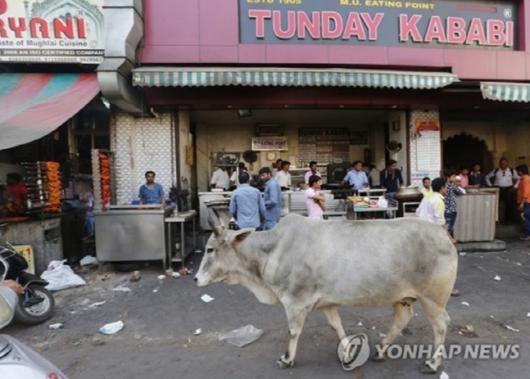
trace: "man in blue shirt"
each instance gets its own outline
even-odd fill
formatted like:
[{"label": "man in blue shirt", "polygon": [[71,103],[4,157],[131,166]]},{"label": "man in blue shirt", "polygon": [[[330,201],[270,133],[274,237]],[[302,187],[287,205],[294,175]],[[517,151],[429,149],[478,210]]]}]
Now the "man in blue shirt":
[{"label": "man in blue shirt", "polygon": [[143,205],[154,204],[158,204],[163,205],[165,200],[163,187],[159,184],[154,182],[156,174],[152,171],[148,171],[145,173],[146,183],[140,187],[139,194],[140,204]]},{"label": "man in blue shirt", "polygon": [[239,228],[259,228],[261,224],[261,219],[264,219],[266,211],[263,198],[259,190],[249,185],[250,175],[246,172],[241,172],[238,177],[239,181],[239,186],[232,194],[229,207],[230,212],[236,220],[236,222]]},{"label": "man in blue shirt", "polygon": [[360,160],[353,163],[353,169],[348,172],[343,181],[344,183],[349,185],[353,189],[358,191],[369,186],[368,178],[363,168],[363,164]]},{"label": "man in blue shirt", "polygon": [[266,211],[265,212],[265,221],[263,227],[264,230],[270,230],[279,222],[282,206],[282,195],[280,186],[276,180],[272,176],[272,170],[268,167],[264,167],[259,172],[261,180],[265,182],[264,202]]}]

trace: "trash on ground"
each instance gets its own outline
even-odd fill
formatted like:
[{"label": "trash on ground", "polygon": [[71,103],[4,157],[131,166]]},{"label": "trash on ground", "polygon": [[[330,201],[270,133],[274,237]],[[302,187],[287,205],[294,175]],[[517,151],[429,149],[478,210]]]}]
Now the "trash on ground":
[{"label": "trash on ground", "polygon": [[174,270],[172,268],[168,268],[170,269],[165,270],[165,276],[168,277],[168,278],[173,276]]},{"label": "trash on ground", "polygon": [[379,332],[379,337],[381,338],[385,338],[386,336],[386,334],[381,332]]},{"label": "trash on ground", "polygon": [[177,272],[182,276],[184,276],[191,275],[193,272],[194,271],[185,267],[183,267]]},{"label": "trash on ground", "polygon": [[141,278],[141,272],[139,271],[132,271],[129,277],[129,281],[132,282],[136,282],[140,280]]},{"label": "trash on ground", "polygon": [[527,318],[530,318],[530,312],[527,313]]},{"label": "trash on ground", "polygon": [[448,379],[450,378],[448,374],[444,371],[442,371],[442,373],[440,375],[440,379]]},{"label": "trash on ground", "polygon": [[372,325],[371,330],[376,330],[376,328],[377,327],[373,326]]},{"label": "trash on ground", "polygon": [[215,300],[215,299],[207,294],[205,294],[201,296],[201,300],[206,303],[208,303],[214,300]]},{"label": "trash on ground", "polygon": [[181,276],[182,275],[178,272],[173,272],[171,276],[173,277],[171,278],[180,278]]},{"label": "trash on ground", "polygon": [[109,323],[100,328],[99,331],[101,334],[108,335],[112,335],[117,333],[123,329],[125,324],[121,320],[113,323]]},{"label": "trash on ground", "polygon": [[87,255],[80,260],[80,265],[83,266],[88,266],[95,265],[99,264],[99,263],[96,257],[89,255]]},{"label": "trash on ground", "polygon": [[500,281],[501,279],[502,278],[498,275],[496,275],[493,279],[497,281]]},{"label": "trash on ground", "polygon": [[515,332],[519,333],[520,331],[520,330],[513,327],[509,325],[505,324],[504,327],[509,330]]},{"label": "trash on ground", "polygon": [[465,256],[468,254],[465,252],[460,252],[459,255],[461,256]]},{"label": "trash on ground", "polygon": [[64,326],[64,324],[62,323],[54,323],[49,325],[49,329],[54,330],[62,329]]},{"label": "trash on ground", "polygon": [[154,293],[158,293],[158,292],[160,288],[161,287],[156,287],[155,290],[154,288],[152,292]]},{"label": "trash on ground", "polygon": [[197,336],[201,334],[202,334],[202,330],[203,329],[200,328],[196,329],[193,333],[193,335]]},{"label": "trash on ground", "polygon": [[90,299],[86,298],[88,299],[84,299],[80,304],[80,306],[84,306],[89,304],[90,303]]},{"label": "trash on ground", "polygon": [[166,279],[166,275],[159,275],[157,278],[160,280],[162,280]]},{"label": "trash on ground", "polygon": [[516,262],[514,263],[518,266],[522,266],[522,263],[518,262]]},{"label": "trash on ground", "polygon": [[471,305],[467,302],[465,301],[462,301],[461,304],[465,306],[469,306],[468,307]]},{"label": "trash on ground", "polygon": [[362,327],[363,325],[362,321],[359,321],[357,324],[357,326]]},{"label": "trash on ground", "polygon": [[47,269],[41,274],[41,278],[45,280],[49,283],[45,288],[51,291],[58,291],[74,287],[77,287],[86,285],[86,281],[72,271],[70,266],[65,264],[66,260],[60,261],[55,260],[50,262]]},{"label": "trash on ground", "polygon": [[255,328],[253,325],[246,325],[246,326],[236,329],[226,333],[219,336],[219,341],[225,341],[232,345],[239,347],[243,347],[255,341],[261,337],[263,333],[263,330]]},{"label": "trash on ground", "polygon": [[474,325],[468,324],[466,326],[460,327],[458,333],[461,335],[469,337],[478,337],[473,326]]},{"label": "trash on ground", "polygon": [[131,289],[127,287],[120,285],[112,289],[112,291],[119,292],[131,292]]},{"label": "trash on ground", "polygon": [[89,304],[89,308],[97,308],[105,304],[107,302],[105,301],[99,301],[101,302],[96,302],[90,305]]}]

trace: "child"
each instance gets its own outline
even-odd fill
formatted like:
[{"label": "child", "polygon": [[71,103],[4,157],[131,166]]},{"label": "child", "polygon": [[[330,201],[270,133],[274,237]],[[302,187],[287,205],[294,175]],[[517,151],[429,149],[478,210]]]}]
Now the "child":
[{"label": "child", "polygon": [[432,181],[432,195],[424,197],[419,206],[416,213],[419,217],[441,226],[446,226],[445,213],[445,204],[444,197],[447,193],[447,188],[445,182],[442,178],[437,178]]},{"label": "child", "polygon": [[453,173],[448,174],[447,193],[445,197],[445,217],[447,224],[448,230],[451,236],[454,237],[454,227],[456,223],[457,213],[457,206],[456,197],[465,194],[465,190],[460,186],[461,182],[461,178]]},{"label": "child", "polygon": [[[437,178],[432,181],[432,196],[424,197],[419,206],[416,212],[419,217],[444,227],[447,231],[448,227],[445,218],[446,212],[445,205],[446,203],[444,197],[448,192],[444,179],[441,178]],[[459,296],[460,294],[458,289],[454,288],[451,294],[453,296]],[[454,244],[456,242],[449,233],[449,237]]]},{"label": "child", "polygon": [[325,210],[325,199],[324,195],[319,192],[321,188],[321,179],[318,175],[314,175],[309,178],[308,182],[309,188],[305,192],[306,204],[308,212],[308,217],[314,219],[323,219],[323,215]]}]

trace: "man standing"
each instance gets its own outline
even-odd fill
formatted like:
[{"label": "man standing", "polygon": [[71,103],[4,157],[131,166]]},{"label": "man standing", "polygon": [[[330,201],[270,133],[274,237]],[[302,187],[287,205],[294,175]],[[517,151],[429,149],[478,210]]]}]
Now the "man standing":
[{"label": "man standing", "polygon": [[321,175],[317,170],[317,162],[315,161],[311,161],[309,165],[309,170],[305,173],[304,178],[304,182],[305,184],[309,184],[309,180],[311,176],[316,176],[321,177]]},{"label": "man standing", "polygon": [[282,161],[281,168],[281,170],[276,174],[275,178],[282,190],[289,190],[292,184],[291,181],[291,174],[289,173],[290,163],[289,161]]},{"label": "man standing", "polygon": [[530,241],[530,181],[529,170],[527,165],[521,165],[516,168],[517,173],[520,177],[520,182],[518,188],[518,195],[517,200],[518,206],[519,211],[523,213],[524,218],[523,225],[523,236],[520,238],[525,241]]},{"label": "man standing", "polygon": [[140,204],[143,205],[158,204],[163,205],[165,200],[164,197],[164,191],[162,186],[154,181],[156,175],[154,171],[148,171],[145,173],[146,183],[140,187],[139,194]]},{"label": "man standing", "polygon": [[215,188],[225,190],[225,191],[229,189],[230,185],[230,180],[229,176],[225,167],[219,167],[213,172],[212,176],[210,184],[211,184],[212,188]]},{"label": "man standing", "polygon": [[385,170],[381,171],[380,178],[380,183],[382,187],[387,190],[386,194],[389,199],[394,199],[396,194],[404,183],[402,176],[401,170],[397,169],[397,162],[394,160],[389,160],[387,164]]},{"label": "man standing", "polygon": [[266,211],[265,208],[264,201],[259,190],[249,185],[250,175],[246,172],[241,172],[238,179],[239,179],[240,186],[232,194],[229,207],[230,212],[235,219],[239,228],[252,228],[256,229],[260,227],[262,218],[264,220]]},{"label": "man standing", "polygon": [[282,195],[280,186],[276,180],[272,177],[272,173],[269,167],[264,167],[259,172],[261,180],[265,183],[264,199],[265,209],[265,215],[264,230],[270,230],[279,222],[282,206]]},{"label": "man standing", "polygon": [[24,214],[26,207],[26,199],[28,191],[26,185],[22,181],[22,176],[18,173],[8,173],[6,177],[7,186],[6,187],[5,192],[7,200],[6,203],[6,207],[11,215],[15,215]]},{"label": "man standing", "polygon": [[462,189],[460,185],[461,183],[461,179],[453,173],[449,173],[448,176],[447,186],[445,198],[445,218],[447,225],[447,229],[450,234],[454,239],[454,227],[456,223],[457,213],[457,204],[456,197],[465,194],[465,190]]},{"label": "man standing", "polygon": [[353,169],[349,171],[343,180],[343,183],[347,184],[353,189],[357,191],[362,189],[368,187],[369,183],[368,178],[363,168],[363,164],[360,160],[353,163]]},{"label": "man standing", "polygon": [[505,214],[505,220],[513,222],[517,220],[515,189],[517,186],[519,181],[519,177],[515,171],[509,167],[508,159],[502,158],[499,162],[499,167],[486,176],[486,182],[488,186],[499,187],[499,195],[500,201],[504,204]]},{"label": "man standing", "polygon": [[237,167],[232,174],[230,178],[230,184],[233,186],[239,187],[241,183],[239,181],[239,176],[244,172],[248,172],[247,168],[243,162],[240,162]]}]

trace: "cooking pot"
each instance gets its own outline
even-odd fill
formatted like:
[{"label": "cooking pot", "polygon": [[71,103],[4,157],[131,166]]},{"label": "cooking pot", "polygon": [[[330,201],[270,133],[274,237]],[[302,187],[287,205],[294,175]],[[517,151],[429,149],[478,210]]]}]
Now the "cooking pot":
[{"label": "cooking pot", "polygon": [[422,200],[423,196],[423,195],[419,190],[417,187],[401,187],[397,193],[396,194],[396,199],[401,202],[418,202]]}]

